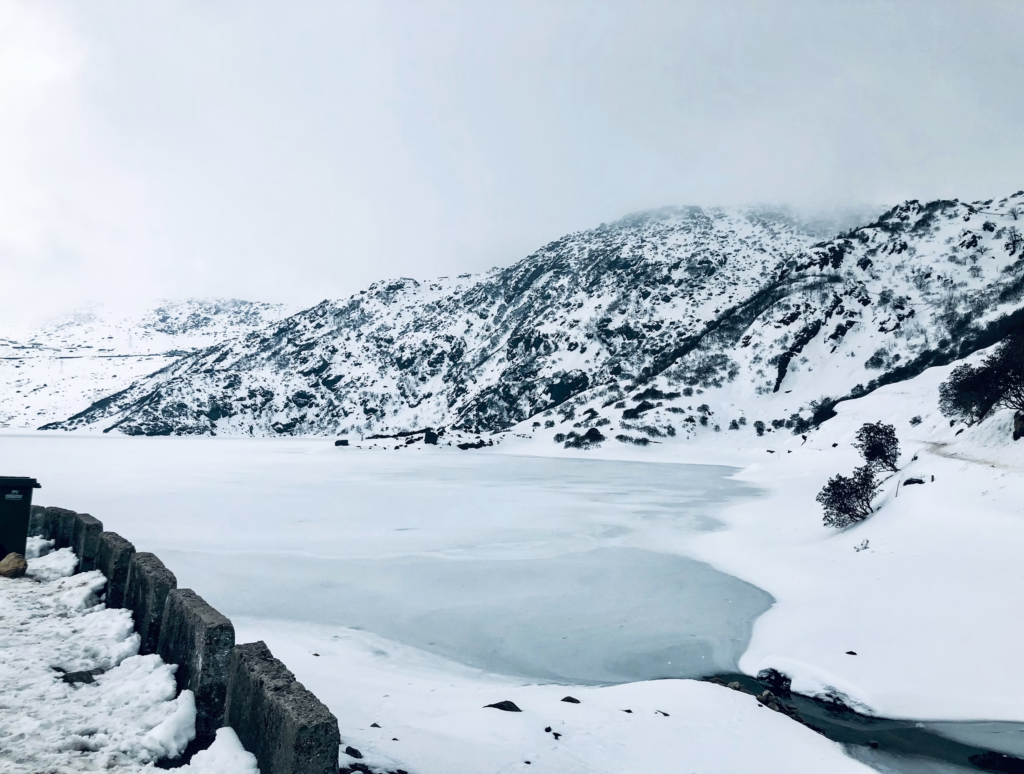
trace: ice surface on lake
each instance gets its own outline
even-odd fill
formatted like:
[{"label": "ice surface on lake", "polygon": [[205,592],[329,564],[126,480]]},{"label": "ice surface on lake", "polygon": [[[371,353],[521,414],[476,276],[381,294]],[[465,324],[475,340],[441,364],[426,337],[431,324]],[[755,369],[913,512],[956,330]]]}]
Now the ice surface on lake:
[{"label": "ice surface on lake", "polygon": [[265,554],[232,555],[211,563],[207,553],[162,552],[179,576],[198,588],[218,590],[214,597],[230,614],[290,619],[359,628],[489,671],[571,683],[620,682],[667,677],[692,677],[733,668],[747,644],[752,620],[769,608],[772,598],[755,587],[716,571],[706,564],[681,557],[628,548],[609,548],[539,559],[455,559],[416,557],[345,561],[315,558],[302,561],[301,573]]},{"label": "ice surface on lake", "polygon": [[67,437],[5,438],[0,449],[18,450],[21,466],[44,482],[39,501],[93,513],[144,550],[156,551],[177,575],[180,586],[194,588],[227,615],[284,619],[359,628],[483,669],[544,680],[597,683],[699,675],[733,670],[748,641],[753,621],[773,603],[768,593],[685,556],[688,536],[718,527],[714,515],[725,503],[756,491],[728,478],[733,470],[719,467],[520,457],[439,450],[370,453],[335,448],[326,440],[138,439]]}]

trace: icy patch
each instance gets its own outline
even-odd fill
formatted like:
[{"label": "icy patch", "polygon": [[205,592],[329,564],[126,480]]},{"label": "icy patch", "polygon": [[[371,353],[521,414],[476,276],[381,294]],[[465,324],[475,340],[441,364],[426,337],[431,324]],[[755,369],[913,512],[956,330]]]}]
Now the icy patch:
[{"label": "icy patch", "polygon": [[[136,772],[155,759],[179,756],[194,734],[195,702],[189,691],[177,696],[173,665],[164,664],[157,655],[138,656],[139,641],[129,611],[107,609],[96,600],[106,580],[96,571],[67,577],[74,568],[74,559],[67,548],[30,561],[29,577],[13,580],[0,578],[0,714],[0,769],[7,774],[36,774],[42,771],[79,772],[93,771]],[[64,682],[62,673],[104,670],[84,682]]]}]

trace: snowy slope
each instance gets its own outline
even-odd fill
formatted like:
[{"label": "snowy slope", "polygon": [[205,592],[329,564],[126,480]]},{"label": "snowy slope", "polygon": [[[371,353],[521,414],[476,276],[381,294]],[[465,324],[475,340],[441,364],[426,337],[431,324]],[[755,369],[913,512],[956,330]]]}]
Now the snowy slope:
[{"label": "snowy slope", "polygon": [[60,420],[89,406],[94,401],[119,390],[191,352],[210,347],[285,317],[291,311],[282,305],[233,300],[211,301],[191,300],[164,304],[139,312],[116,311],[98,306],[84,309],[36,328],[9,328],[0,330],[0,425],[34,428],[49,421]]},{"label": "snowy slope", "polygon": [[512,428],[534,433],[534,420],[560,425],[544,435],[596,426],[631,439],[695,433],[703,414],[724,430],[732,419],[788,421],[798,429],[816,412],[827,416],[831,402],[909,376],[995,341],[1002,317],[1016,310],[1024,285],[1024,247],[1016,221],[1024,192],[996,202],[906,202],[874,222],[822,243],[786,216],[754,210],[668,209],[645,213],[558,240],[513,266],[484,275],[422,283],[408,279],[378,284],[344,302],[326,302],[239,339],[182,359],[55,427],[110,429],[129,434],[382,434],[434,425],[487,434]]}]

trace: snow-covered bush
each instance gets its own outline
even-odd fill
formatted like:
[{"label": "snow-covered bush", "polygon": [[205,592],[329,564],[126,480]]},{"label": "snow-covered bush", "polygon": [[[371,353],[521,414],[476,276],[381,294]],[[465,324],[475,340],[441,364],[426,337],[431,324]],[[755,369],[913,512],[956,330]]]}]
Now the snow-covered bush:
[{"label": "snow-covered bush", "polygon": [[843,528],[863,520],[873,512],[871,503],[880,485],[876,478],[875,473],[870,464],[855,469],[849,478],[838,474],[829,481],[816,497],[817,502],[821,504],[824,510],[824,526],[829,527]]}]

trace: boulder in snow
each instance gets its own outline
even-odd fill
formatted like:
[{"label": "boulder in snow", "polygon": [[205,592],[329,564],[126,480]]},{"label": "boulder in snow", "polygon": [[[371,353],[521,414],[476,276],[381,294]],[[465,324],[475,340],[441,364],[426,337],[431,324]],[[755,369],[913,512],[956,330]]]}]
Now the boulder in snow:
[{"label": "boulder in snow", "polygon": [[28,565],[26,559],[21,554],[11,552],[2,560],[0,560],[0,576],[8,578],[19,578],[25,575]]}]

